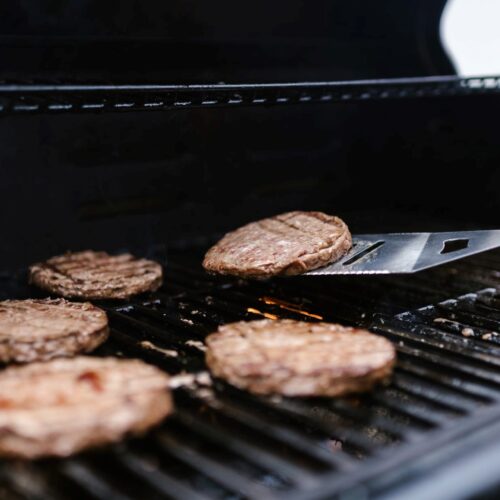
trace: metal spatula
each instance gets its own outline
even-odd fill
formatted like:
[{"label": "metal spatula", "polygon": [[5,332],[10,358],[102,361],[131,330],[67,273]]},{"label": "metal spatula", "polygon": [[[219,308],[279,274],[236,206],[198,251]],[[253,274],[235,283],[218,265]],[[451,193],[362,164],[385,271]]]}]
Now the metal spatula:
[{"label": "metal spatula", "polygon": [[353,248],[340,260],[330,265],[305,273],[311,275],[385,274],[412,273],[433,267],[489,250],[500,247],[500,230],[481,230],[479,231],[466,231],[431,233],[399,233],[360,235],[353,235]]}]

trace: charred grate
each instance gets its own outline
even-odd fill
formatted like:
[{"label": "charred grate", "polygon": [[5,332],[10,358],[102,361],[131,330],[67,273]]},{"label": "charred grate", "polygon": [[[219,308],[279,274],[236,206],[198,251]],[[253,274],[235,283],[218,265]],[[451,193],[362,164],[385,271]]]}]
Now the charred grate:
[{"label": "charred grate", "polygon": [[[500,348],[497,337],[500,332],[500,295],[498,291],[500,254],[492,253],[412,277],[336,281],[336,285],[312,278],[276,280],[266,283],[214,279],[181,259],[168,263],[164,288],[153,295],[123,304],[105,304],[111,317],[112,337],[100,350],[100,354],[140,357],[172,373],[187,372],[175,390],[177,412],[173,417],[145,437],[62,460],[46,460],[35,463],[5,462],[0,469],[7,498],[79,498],[331,498],[337,496],[367,497],[383,494],[450,461],[453,457],[500,435],[495,426],[500,416]],[[297,399],[256,397],[208,377],[203,364],[203,338],[223,322],[261,317],[283,317],[365,324],[394,342],[398,351],[398,362],[392,382],[366,395],[339,399]],[[421,306],[428,297],[436,298],[434,305]],[[487,440],[480,432],[488,431]]]}]

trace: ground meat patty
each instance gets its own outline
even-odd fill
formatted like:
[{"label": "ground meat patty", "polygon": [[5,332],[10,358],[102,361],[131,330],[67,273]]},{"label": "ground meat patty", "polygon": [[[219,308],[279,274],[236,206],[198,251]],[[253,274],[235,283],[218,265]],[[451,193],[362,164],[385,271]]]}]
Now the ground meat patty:
[{"label": "ground meat patty", "polygon": [[63,299],[31,300],[9,300],[0,302],[0,361],[4,363],[13,362],[31,362],[37,360],[48,360],[55,357],[71,356],[81,352],[90,352],[106,340],[109,334],[107,317],[105,312],[89,303],[77,303],[69,302]]},{"label": "ground meat patty", "polygon": [[172,409],[172,401],[168,386],[168,376],[156,368],[137,360],[123,360],[107,358],[78,357],[73,359],[61,359],[10,368],[0,373],[0,455],[16,457],[33,458],[44,456],[66,456],[88,447],[112,442],[122,439],[127,433],[141,433],[163,419]]},{"label": "ground meat patty", "polygon": [[213,374],[238,387],[260,394],[282,394],[288,396],[337,396],[349,393],[369,390],[375,383],[385,378],[390,374],[395,361],[395,349],[388,340],[361,329],[345,327],[337,324],[304,322],[291,320],[258,320],[249,322],[239,322],[221,326],[217,332],[207,337],[206,361]]},{"label": "ground meat patty", "polygon": [[210,272],[254,278],[264,278],[277,275],[295,275],[330,264],[345,255],[352,246],[351,235],[346,224],[340,218],[319,212],[307,212],[293,211],[251,223],[227,234],[206,253],[203,265]]},{"label": "ground meat patty", "polygon": [[162,267],[157,263],[149,260],[136,258],[130,254],[124,254],[112,256],[105,252],[84,251],[75,253],[69,253],[49,259],[45,262],[34,264],[30,269],[30,282],[52,293],[69,298],[98,299],[125,299],[137,294],[158,289],[162,282]]}]

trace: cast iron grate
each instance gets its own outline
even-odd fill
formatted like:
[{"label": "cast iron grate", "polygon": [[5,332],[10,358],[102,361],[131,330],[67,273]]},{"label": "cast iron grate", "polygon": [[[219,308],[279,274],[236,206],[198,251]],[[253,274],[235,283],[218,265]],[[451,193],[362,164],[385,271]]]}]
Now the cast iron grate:
[{"label": "cast iron grate", "polygon": [[[100,350],[101,355],[138,356],[174,374],[185,372],[184,383],[175,388],[176,414],[148,436],[62,460],[45,460],[34,463],[4,462],[0,468],[3,481],[2,498],[65,498],[86,496],[92,498],[322,498],[347,495],[354,498],[379,495],[416,476],[425,474],[463,452],[479,430],[489,429],[500,416],[500,334],[499,253],[494,252],[414,276],[353,279],[292,278],[262,283],[214,279],[181,258],[168,262],[164,287],[152,296],[142,297],[126,304],[106,303],[112,322],[112,337]],[[353,324],[364,324],[395,342],[399,359],[392,382],[366,395],[339,399],[315,399],[259,398],[208,378],[203,363],[203,337],[223,322],[266,316],[338,321]]]},{"label": "cast iron grate", "polygon": [[51,113],[125,111],[148,111],[200,107],[277,105],[415,98],[499,93],[500,81],[499,76],[487,77],[463,78],[456,76],[427,77],[349,81],[324,81],[312,82],[229,84],[225,83],[186,85],[154,84],[130,84],[83,82],[78,84],[57,81],[43,82],[30,82],[0,81],[0,114]]}]

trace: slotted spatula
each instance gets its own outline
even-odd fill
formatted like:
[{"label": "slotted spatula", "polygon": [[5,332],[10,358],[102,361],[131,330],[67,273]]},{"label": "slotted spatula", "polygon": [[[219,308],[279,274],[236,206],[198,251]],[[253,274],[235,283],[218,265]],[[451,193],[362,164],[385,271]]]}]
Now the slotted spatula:
[{"label": "slotted spatula", "polygon": [[480,230],[478,231],[465,231],[430,233],[393,233],[385,234],[353,235],[353,247],[342,259],[330,265],[305,273],[307,275],[332,275],[412,273],[433,267],[489,250],[500,247],[500,230]]}]

